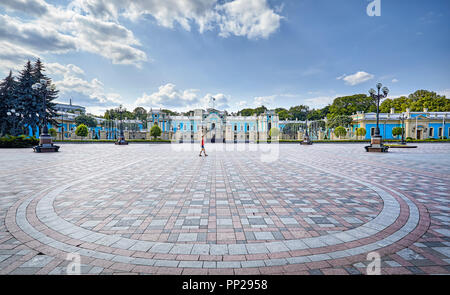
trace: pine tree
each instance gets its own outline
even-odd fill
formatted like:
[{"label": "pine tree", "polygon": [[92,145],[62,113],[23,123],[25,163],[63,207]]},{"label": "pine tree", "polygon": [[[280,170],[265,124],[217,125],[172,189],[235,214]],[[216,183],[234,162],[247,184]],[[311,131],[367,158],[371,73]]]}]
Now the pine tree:
[{"label": "pine tree", "polygon": [[9,74],[5,79],[0,82],[0,135],[11,134],[11,130],[13,126],[10,121],[7,114],[10,110],[14,108],[14,104],[17,103],[17,98],[16,93],[17,87],[17,83],[12,75],[12,70]]},{"label": "pine tree", "polygon": [[30,127],[34,135],[36,134],[37,128],[39,124],[39,117],[36,115],[42,113],[42,102],[43,101],[39,102],[39,98],[36,93],[32,88],[32,86],[35,82],[32,73],[33,69],[30,61],[28,61],[25,66],[23,70],[19,73],[17,92],[17,99],[16,108],[23,116],[23,126],[26,130]]},{"label": "pine tree", "polygon": [[[58,125],[57,121],[53,118],[57,118],[57,112],[55,108],[55,103],[52,101],[59,97],[58,96],[59,91],[55,89],[53,91],[51,88],[52,82],[51,78],[48,77],[44,74],[45,68],[43,64],[39,58],[36,61],[32,70],[32,75],[35,82],[36,83],[43,79],[47,81],[45,89],[41,89],[38,93],[39,100],[40,104],[40,108],[41,112],[39,112],[41,120],[45,117],[43,115],[47,116],[47,122],[54,125]],[[43,100],[46,96],[46,111],[44,114],[43,105]]]}]

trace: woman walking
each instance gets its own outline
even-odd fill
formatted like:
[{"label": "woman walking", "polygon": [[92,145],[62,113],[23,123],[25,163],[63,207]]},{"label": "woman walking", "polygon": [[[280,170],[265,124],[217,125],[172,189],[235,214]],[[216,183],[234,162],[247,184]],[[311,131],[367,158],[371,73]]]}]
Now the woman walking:
[{"label": "woman walking", "polygon": [[205,135],[203,133],[201,141],[201,150],[199,155],[200,157],[202,156],[202,152],[204,153],[205,157],[208,156],[206,153],[204,145],[204,139]]}]

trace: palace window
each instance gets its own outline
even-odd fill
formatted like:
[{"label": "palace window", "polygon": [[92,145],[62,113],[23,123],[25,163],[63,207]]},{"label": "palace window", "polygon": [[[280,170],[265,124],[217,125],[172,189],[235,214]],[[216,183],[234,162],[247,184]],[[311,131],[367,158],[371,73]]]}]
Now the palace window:
[{"label": "palace window", "polygon": [[434,133],[434,129],[435,128],[431,127],[429,129],[429,137],[433,137]]},{"label": "palace window", "polygon": [[443,136],[443,129],[444,128],[440,127],[438,132],[438,136],[441,137]]},{"label": "palace window", "polygon": [[375,128],[373,126],[371,129],[371,136],[374,136],[375,132]]}]

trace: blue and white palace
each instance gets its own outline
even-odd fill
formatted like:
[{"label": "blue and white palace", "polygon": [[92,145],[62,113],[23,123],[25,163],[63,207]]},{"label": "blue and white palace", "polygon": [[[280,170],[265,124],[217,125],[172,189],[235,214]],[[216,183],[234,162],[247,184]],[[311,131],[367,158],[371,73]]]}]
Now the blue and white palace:
[{"label": "blue and white palace", "polygon": [[[204,133],[208,142],[251,142],[264,141],[268,139],[272,128],[277,128],[280,132],[279,139],[302,140],[307,122],[297,121],[281,121],[273,109],[259,115],[247,116],[240,116],[230,115],[225,111],[210,108],[205,110],[201,109],[196,109],[186,116],[171,115],[161,110],[150,109],[146,121],[124,119],[123,124],[126,139],[150,139],[150,130],[153,125],[157,125],[162,129],[161,139],[186,142],[199,141]],[[450,130],[450,112],[429,112],[426,108],[421,112],[411,112],[408,108],[405,112],[397,113],[393,108],[390,113],[380,113],[379,119],[380,133],[384,139],[400,139],[392,134],[393,128],[403,126],[405,130],[405,136],[414,139],[432,139],[449,138]],[[347,136],[339,138],[334,135],[333,129],[319,128],[317,122],[308,122],[309,135],[313,139],[330,139],[334,140],[341,139],[370,139],[374,132],[376,124],[376,113],[368,113],[358,112],[352,116],[352,123],[348,126],[344,126],[347,130]],[[47,127],[56,129],[57,135],[55,139],[82,139],[75,135],[76,124],[75,119],[78,115],[86,113],[84,107],[70,105],[59,104],[56,106],[58,116],[55,118],[59,125]],[[117,120],[106,120],[102,118],[95,118],[98,123],[96,127],[91,127],[89,134],[86,139],[117,139],[121,122]],[[357,128],[363,128],[367,131],[364,136],[357,137],[356,132]]]}]

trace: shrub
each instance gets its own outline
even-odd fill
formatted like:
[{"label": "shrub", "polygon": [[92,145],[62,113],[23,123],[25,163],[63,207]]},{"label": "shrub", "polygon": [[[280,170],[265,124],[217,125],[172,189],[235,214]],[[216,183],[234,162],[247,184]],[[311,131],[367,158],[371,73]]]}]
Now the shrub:
[{"label": "shrub", "polygon": [[160,136],[162,132],[161,128],[157,125],[153,125],[150,131],[150,135],[155,139],[159,136]]},{"label": "shrub", "polygon": [[362,136],[363,138],[366,134],[366,129],[361,127],[362,128],[358,128],[356,131],[356,133],[357,137]]},{"label": "shrub", "polygon": [[334,133],[334,134],[340,138],[342,137],[340,136],[346,136],[347,132],[345,128],[341,126],[339,126],[335,128]]},{"label": "shrub", "polygon": [[25,148],[35,146],[39,144],[39,139],[38,139],[34,137],[30,137],[25,135],[15,136],[6,135],[6,136],[0,138],[0,148]]},{"label": "shrub", "polygon": [[50,128],[49,130],[49,134],[53,137],[56,137],[57,136],[57,132],[54,128]]},{"label": "shrub", "polygon": [[279,129],[275,127],[274,127],[270,129],[269,133],[269,137],[278,137],[280,133]]},{"label": "shrub", "polygon": [[76,129],[75,134],[78,136],[82,137],[86,137],[88,134],[88,129],[86,125],[82,124],[80,124]]},{"label": "shrub", "polygon": [[392,130],[392,135],[395,137],[402,135],[403,129],[402,127],[394,127]]}]

